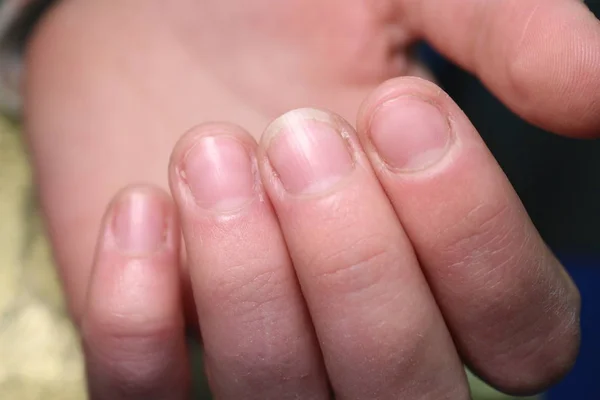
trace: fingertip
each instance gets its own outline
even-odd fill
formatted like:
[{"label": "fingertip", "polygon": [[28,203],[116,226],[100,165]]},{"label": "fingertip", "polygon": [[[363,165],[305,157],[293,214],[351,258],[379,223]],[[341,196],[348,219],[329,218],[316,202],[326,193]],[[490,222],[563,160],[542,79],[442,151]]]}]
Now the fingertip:
[{"label": "fingertip", "polygon": [[169,170],[169,183],[180,213],[187,215],[217,215],[230,214],[240,211],[259,197],[260,188],[255,156],[256,142],[246,131],[232,124],[212,123],[198,126],[186,133],[177,144],[172,154]]},{"label": "fingertip", "polygon": [[414,77],[403,77],[390,80],[375,89],[362,105],[357,121],[358,135],[363,147],[376,171],[397,178],[411,174],[417,179],[445,174],[454,169],[468,153],[478,154],[478,163],[489,164],[492,160],[481,138],[467,117],[451,98],[435,83]]},{"label": "fingertip", "polygon": [[176,144],[171,154],[169,166],[171,171],[175,170],[183,161],[187,153],[204,137],[217,136],[228,136],[241,142],[249,148],[253,150],[257,145],[255,139],[244,129],[234,124],[222,122],[213,122],[196,125],[182,135]]},{"label": "fingertip", "polygon": [[[552,326],[543,330],[538,337],[528,340],[516,341],[507,354],[498,353],[493,357],[475,357],[471,359],[470,366],[487,382],[503,392],[515,396],[531,396],[541,393],[559,382],[570,372],[575,365],[580,351],[581,339],[580,313],[581,309],[581,296],[577,288],[572,282],[565,270],[561,268],[560,272],[568,282],[564,286],[556,288],[554,294],[558,299],[559,306],[554,306],[554,314],[559,315],[558,322]],[[535,318],[531,318],[531,323],[535,325]],[[479,360],[473,365],[475,359]]]},{"label": "fingertip", "polygon": [[87,301],[81,320],[81,330],[84,346],[90,391],[93,398],[124,398],[143,398],[153,391],[182,393],[186,390],[187,368],[185,352],[184,323],[181,302],[178,257],[179,232],[172,202],[163,191],[149,186],[133,186],[119,192],[110,205],[103,224],[88,290]]},{"label": "fingertip", "polygon": [[[159,284],[167,291],[163,296],[168,296],[179,290],[175,278],[179,277],[178,259],[179,245],[179,229],[172,201],[164,191],[151,186],[137,185],[125,188],[118,193],[110,204],[103,222],[87,296],[86,317],[96,318],[100,314],[112,315],[117,314],[142,316],[149,313],[156,314],[162,310],[171,315],[164,307],[157,309],[149,309],[146,302],[138,303],[137,298],[150,296],[147,291]],[[174,309],[174,296],[164,305],[170,309]]]},{"label": "fingertip", "polygon": [[598,104],[600,100],[600,80],[598,76],[600,61],[600,23],[583,2],[566,2],[548,7],[539,5],[530,12],[529,17],[517,40],[508,47],[511,51],[501,60],[496,76],[492,75],[493,68],[482,69],[481,77],[507,104],[515,112],[532,123],[550,131],[572,137],[581,139],[597,137],[600,131],[600,117],[598,113]]}]

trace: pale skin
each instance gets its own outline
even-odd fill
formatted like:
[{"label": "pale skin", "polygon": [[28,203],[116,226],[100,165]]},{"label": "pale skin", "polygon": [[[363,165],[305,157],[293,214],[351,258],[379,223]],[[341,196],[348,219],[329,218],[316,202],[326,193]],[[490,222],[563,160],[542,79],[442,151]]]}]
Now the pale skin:
[{"label": "pale skin", "polygon": [[90,393],[93,399],[185,399],[188,395],[185,325],[198,327],[206,354],[206,368],[214,396],[220,399],[327,399],[333,391],[337,399],[469,399],[462,363],[466,363],[492,385],[509,393],[528,394],[543,390],[568,372],[578,352],[580,298],[576,287],[536,231],[505,176],[460,108],[433,83],[403,75],[429,76],[411,59],[407,48],[416,39],[425,38],[446,56],[479,76],[510,108],[526,119],[555,133],[589,139],[600,134],[600,25],[580,1],[570,0],[327,0],[257,0],[95,1],[71,0],[60,3],[43,22],[29,45],[26,82],[26,127],[43,209],[72,314],[83,337]]}]

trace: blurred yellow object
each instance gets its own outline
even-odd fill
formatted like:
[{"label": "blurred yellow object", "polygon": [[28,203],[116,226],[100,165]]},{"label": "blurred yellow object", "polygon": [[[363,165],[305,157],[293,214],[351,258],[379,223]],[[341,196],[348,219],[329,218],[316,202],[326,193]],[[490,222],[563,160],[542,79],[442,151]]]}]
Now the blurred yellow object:
[{"label": "blurred yellow object", "polygon": [[13,400],[46,399],[77,400],[86,398],[85,391],[83,366],[78,344],[78,340],[66,314],[57,277],[54,271],[49,250],[38,215],[31,183],[31,176],[21,139],[14,125],[0,117],[0,399]]}]

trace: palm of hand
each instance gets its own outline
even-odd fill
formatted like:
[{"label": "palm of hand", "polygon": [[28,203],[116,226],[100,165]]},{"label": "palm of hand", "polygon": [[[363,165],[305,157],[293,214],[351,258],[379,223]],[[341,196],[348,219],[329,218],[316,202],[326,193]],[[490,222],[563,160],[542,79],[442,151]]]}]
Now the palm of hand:
[{"label": "palm of hand", "polygon": [[[32,44],[46,59],[35,64],[43,64],[39,79],[45,81],[35,102],[27,105],[31,113],[38,113],[34,105],[44,103],[44,93],[53,93],[50,108],[40,111],[49,117],[42,129],[58,136],[44,135],[34,142],[33,152],[44,153],[43,159],[56,157],[51,168],[40,171],[41,192],[51,195],[46,207],[52,229],[60,232],[61,242],[83,241],[77,249],[58,247],[56,254],[60,266],[88,264],[95,241],[95,231],[105,205],[116,190],[133,182],[152,182],[167,188],[165,169],[172,148],[181,134],[196,125],[208,121],[226,121],[238,124],[258,138],[271,119],[290,109],[308,106],[329,109],[352,121],[356,120],[356,111],[369,92],[385,79],[407,73],[423,76],[427,74],[407,56],[413,38],[402,27],[391,1],[366,2],[357,0],[352,8],[343,0],[325,2],[296,0],[284,2],[269,0],[249,3],[213,0],[145,3],[143,8],[135,2],[120,4],[118,8],[110,3],[78,3],[58,9],[41,30],[43,39]],[[96,177],[93,186],[83,191],[78,190],[68,199],[55,191],[57,175],[66,180],[58,185],[77,189],[83,177],[73,173],[73,165],[85,165],[85,172]],[[87,272],[77,269],[64,277],[68,291],[82,297],[85,287],[77,283],[86,278]],[[73,143],[70,148],[56,148],[56,140]],[[29,79],[34,87],[38,74],[34,70]],[[59,42],[62,50],[45,55],[56,46]],[[89,150],[78,151],[77,142]],[[117,135],[106,141],[107,132]],[[56,74],[50,79],[44,79],[46,73]],[[71,23],[53,23],[53,19]],[[80,92],[87,93],[82,102]],[[29,130],[38,131],[33,123]],[[80,136],[83,125],[86,135]],[[105,163],[108,154],[112,163]]]},{"label": "palm of hand", "polygon": [[[263,0],[247,4],[236,1],[217,1],[191,2],[187,8],[174,6],[172,14],[149,13],[145,18],[140,17],[138,37],[144,37],[143,46],[134,57],[132,68],[140,86],[173,109],[172,114],[182,116],[176,110],[188,110],[195,123],[218,120],[238,122],[258,137],[268,121],[287,110],[308,105],[332,109],[353,121],[359,105],[371,90],[386,79],[407,74],[425,75],[409,57],[408,50],[414,38],[403,28],[392,1],[367,2],[356,0],[350,6],[347,1],[309,2],[297,0],[285,2]],[[125,52],[137,46],[121,46]],[[162,29],[155,29],[162,20]]]}]

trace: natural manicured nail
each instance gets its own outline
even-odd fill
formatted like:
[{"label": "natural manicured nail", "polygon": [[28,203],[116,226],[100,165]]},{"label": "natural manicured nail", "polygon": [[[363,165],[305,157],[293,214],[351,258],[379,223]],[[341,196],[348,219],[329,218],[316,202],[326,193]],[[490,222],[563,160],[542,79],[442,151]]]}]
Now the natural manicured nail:
[{"label": "natural manicured nail", "polygon": [[248,149],[236,138],[225,135],[201,137],[189,151],[184,158],[181,172],[181,176],[188,186],[197,204],[202,208],[220,212],[231,212],[239,209],[249,202],[256,194],[256,182],[252,159]]},{"label": "natural manicured nail", "polygon": [[167,215],[165,206],[160,199],[148,192],[141,190],[126,193],[123,198],[119,199],[115,207],[115,212],[113,220],[112,229],[117,246],[121,252],[130,255],[145,256],[153,253],[159,250],[165,242],[167,227],[168,225],[166,219]]},{"label": "natural manicured nail", "polygon": [[317,110],[304,109],[294,111],[284,115],[273,123],[267,131],[267,148],[266,152],[272,166],[285,189],[292,194],[313,194],[328,190],[350,173],[353,168],[353,161],[348,144],[342,136],[339,126],[328,114]]},{"label": "natural manicured nail", "polygon": [[428,102],[413,96],[403,96],[383,103],[374,113],[370,126],[370,138],[381,159],[391,168],[400,171],[412,171],[424,169],[434,164],[442,158],[448,149],[451,138],[449,121],[437,107]]}]

